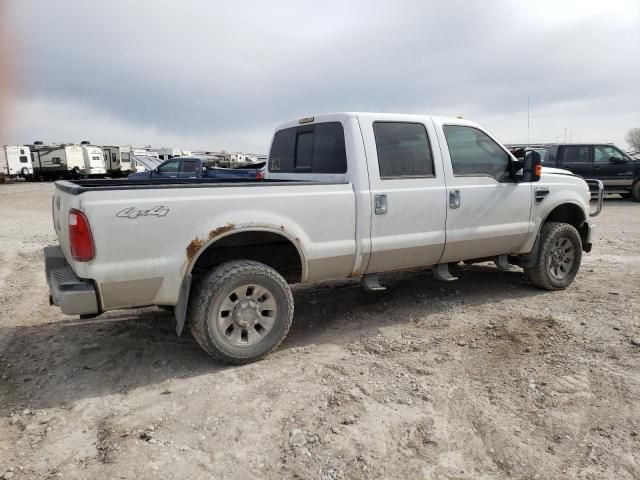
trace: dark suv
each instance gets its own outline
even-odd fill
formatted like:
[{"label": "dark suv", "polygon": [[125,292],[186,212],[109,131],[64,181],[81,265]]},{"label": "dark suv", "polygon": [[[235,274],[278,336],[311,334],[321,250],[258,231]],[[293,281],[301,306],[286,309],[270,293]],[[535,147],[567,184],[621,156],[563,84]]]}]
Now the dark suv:
[{"label": "dark suv", "polygon": [[612,144],[555,144],[549,146],[543,158],[543,165],[565,169],[585,178],[599,179],[603,182],[606,193],[616,193],[626,198],[633,197],[633,199],[640,202],[640,161],[634,159]]}]

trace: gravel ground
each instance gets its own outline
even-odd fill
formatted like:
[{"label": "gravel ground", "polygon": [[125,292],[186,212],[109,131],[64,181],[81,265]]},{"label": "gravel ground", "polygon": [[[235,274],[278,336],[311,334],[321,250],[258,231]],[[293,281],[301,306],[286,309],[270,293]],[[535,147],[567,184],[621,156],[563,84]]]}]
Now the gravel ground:
[{"label": "gravel ground", "polygon": [[585,255],[579,276],[569,290],[550,293],[531,288],[520,270],[500,273],[490,264],[463,267],[458,282],[438,283],[427,271],[385,275],[386,292],[366,293],[352,280],[295,288],[296,314],[290,335],[278,351],[259,363],[233,368],[219,365],[201,352],[189,334],[177,339],[170,314],[155,308],[110,312],[88,322],[68,317],[49,305],[42,263],[42,247],[56,241],[50,220],[51,184],[0,184],[0,478],[188,478],[349,479],[354,478],[497,479],[625,479],[640,478],[640,344],[640,279],[640,204],[611,197],[599,219],[593,253]]}]

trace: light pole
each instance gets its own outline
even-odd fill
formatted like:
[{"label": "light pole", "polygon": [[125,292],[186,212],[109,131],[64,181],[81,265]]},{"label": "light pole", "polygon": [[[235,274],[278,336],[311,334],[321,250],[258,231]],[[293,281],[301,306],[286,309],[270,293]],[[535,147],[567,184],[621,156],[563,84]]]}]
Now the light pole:
[{"label": "light pole", "polygon": [[530,96],[527,96],[527,146],[531,145],[530,144]]}]

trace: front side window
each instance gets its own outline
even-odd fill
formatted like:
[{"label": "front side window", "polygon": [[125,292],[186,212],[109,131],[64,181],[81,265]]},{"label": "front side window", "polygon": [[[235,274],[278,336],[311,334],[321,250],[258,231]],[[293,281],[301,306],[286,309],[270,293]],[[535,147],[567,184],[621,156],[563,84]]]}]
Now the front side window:
[{"label": "front side window", "polygon": [[586,163],[590,161],[589,154],[589,147],[585,146],[569,146],[564,148],[563,162],[568,163]]},{"label": "front side window", "polygon": [[182,170],[180,171],[187,173],[192,173],[196,172],[197,168],[197,161],[193,160],[183,160],[182,163]]},{"label": "front side window", "polygon": [[510,157],[496,142],[483,132],[473,127],[453,125],[447,125],[443,128],[448,146],[454,175],[459,176],[489,176],[494,178],[498,181],[505,181],[510,179]]},{"label": "front side window", "polygon": [[594,162],[610,162],[611,157],[625,158],[625,154],[615,147],[611,146],[596,146],[594,149]]},{"label": "front side window", "polygon": [[118,163],[117,156],[115,152],[112,152],[111,157],[112,155],[112,162],[114,163]]},{"label": "front side window", "polygon": [[433,158],[428,136],[424,125],[419,123],[387,122],[374,122],[373,127],[378,158],[380,178],[419,177],[434,177],[434,171]]},{"label": "front side window", "polygon": [[286,173],[322,173],[331,174],[346,173],[347,165],[344,136],[344,132],[341,122],[327,122],[316,124],[290,128],[278,131],[275,135],[269,156],[269,170],[273,172]]},{"label": "front side window", "polygon": [[161,173],[174,173],[178,172],[179,166],[180,161],[167,161],[167,162],[158,167],[158,172]]}]

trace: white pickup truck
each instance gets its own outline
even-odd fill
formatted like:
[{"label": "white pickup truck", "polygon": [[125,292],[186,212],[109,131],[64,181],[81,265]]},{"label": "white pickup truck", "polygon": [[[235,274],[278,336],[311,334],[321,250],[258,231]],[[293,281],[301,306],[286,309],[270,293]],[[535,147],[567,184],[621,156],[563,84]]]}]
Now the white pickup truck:
[{"label": "white pickup truck", "polygon": [[[345,277],[362,277],[365,288],[379,290],[378,273],[404,269],[432,267],[436,279],[451,280],[450,263],[494,260],[501,269],[515,264],[523,268],[533,285],[548,290],[563,289],[572,282],[580,266],[582,251],[590,251],[594,225],[589,221],[590,191],[586,181],[564,170],[542,168],[537,153],[520,162],[479,125],[462,119],[398,114],[338,113],[305,118],[282,125],[275,131],[264,181],[202,179],[86,180],[56,182],[52,207],[54,224],[60,245],[45,248],[45,265],[52,303],[67,313],[90,317],[109,310],[155,305],[174,307],[179,335],[186,323],[202,348],[218,360],[236,364],[257,360],[275,349],[285,337],[293,320],[294,304],[289,285]],[[598,203],[596,215],[602,206],[601,189]]]}]

